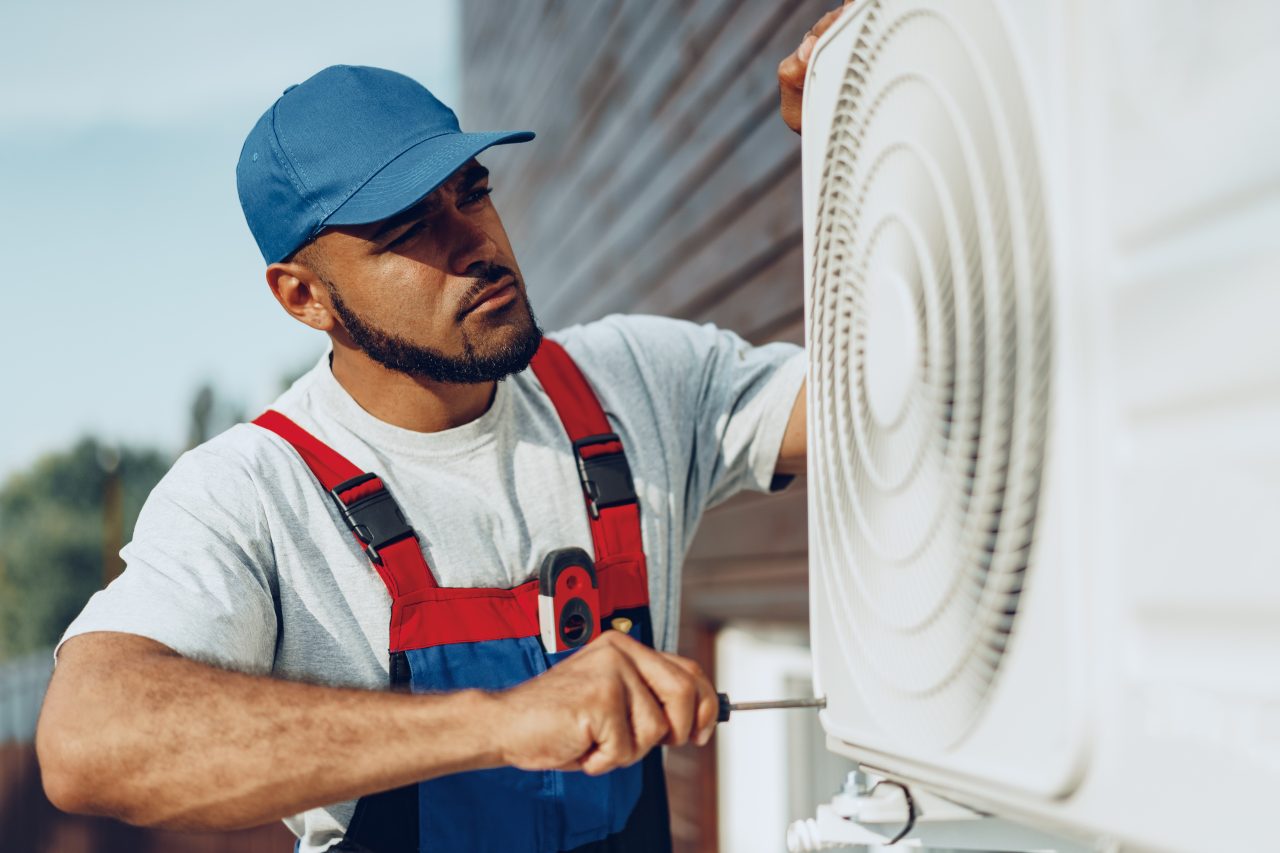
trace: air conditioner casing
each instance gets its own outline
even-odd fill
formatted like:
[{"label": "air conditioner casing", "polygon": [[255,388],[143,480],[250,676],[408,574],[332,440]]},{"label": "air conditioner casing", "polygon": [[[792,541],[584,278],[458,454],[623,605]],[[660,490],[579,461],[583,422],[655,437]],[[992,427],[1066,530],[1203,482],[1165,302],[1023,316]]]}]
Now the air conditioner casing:
[{"label": "air conditioner casing", "polygon": [[[859,0],[816,45],[810,63],[803,118],[806,307],[809,377],[811,619],[817,690],[829,700],[821,717],[832,747],[871,767],[991,812],[1078,834],[1113,837],[1141,850],[1280,850],[1280,823],[1270,817],[1280,790],[1280,101],[1270,89],[1280,77],[1280,6],[1245,0],[1210,5],[1088,0]],[[887,552],[911,514],[895,511],[958,488],[953,477],[901,489],[847,469],[877,463],[872,439],[846,434],[857,410],[883,427],[885,460],[894,453],[894,429],[937,400],[938,347],[922,360],[910,354],[937,343],[949,309],[926,306],[930,265],[960,269],[970,249],[981,276],[1018,269],[1015,327],[1038,311],[1024,307],[1023,279],[1044,278],[1045,358],[1019,343],[981,365],[989,370],[983,393],[1003,386],[990,368],[1015,360],[1027,391],[1008,391],[1012,435],[1036,422],[1021,402],[1044,401],[1044,437],[1026,442],[1036,476],[1034,524],[1025,571],[1010,570],[1007,595],[973,611],[1000,614],[1000,600],[1017,601],[1011,622],[988,628],[967,687],[941,662],[930,677],[926,618],[911,609],[912,596],[929,597],[931,577],[908,548],[871,572],[859,554]],[[1007,219],[1007,241],[976,232],[952,243],[939,206],[956,218]],[[831,215],[831,140],[847,146],[841,213]],[[870,494],[857,524],[845,530],[846,493]],[[871,318],[858,331],[830,333],[859,311]],[[970,205],[948,198],[948,187],[973,190]],[[832,367],[846,348],[858,370]],[[1018,174],[996,181],[992,164]],[[1020,520],[1007,508],[993,518]]]}]

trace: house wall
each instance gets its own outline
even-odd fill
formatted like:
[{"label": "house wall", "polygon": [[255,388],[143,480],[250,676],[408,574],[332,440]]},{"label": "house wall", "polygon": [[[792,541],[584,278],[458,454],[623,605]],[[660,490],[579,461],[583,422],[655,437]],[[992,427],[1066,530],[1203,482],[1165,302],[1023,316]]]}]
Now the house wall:
[{"label": "house wall", "polygon": [[[463,99],[459,109],[465,130],[533,129],[539,136],[532,144],[492,150],[483,158],[494,174],[495,199],[512,240],[541,324],[552,329],[617,312],[653,313],[722,325],[757,343],[802,340],[800,141],[779,119],[776,67],[834,0],[599,0],[587,4],[553,0],[466,0],[463,9]],[[747,619],[803,625],[807,612],[805,498],[802,482],[782,496],[743,495],[705,517],[685,570],[681,648],[712,671],[715,630],[722,624]],[[674,830],[681,851],[715,851],[715,760],[709,750],[672,750],[668,759]]]}]

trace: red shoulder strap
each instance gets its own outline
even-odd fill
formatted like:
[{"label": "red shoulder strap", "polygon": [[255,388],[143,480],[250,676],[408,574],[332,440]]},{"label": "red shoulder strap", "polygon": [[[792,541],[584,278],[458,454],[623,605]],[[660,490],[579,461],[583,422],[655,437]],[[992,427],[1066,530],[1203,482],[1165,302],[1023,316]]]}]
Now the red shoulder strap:
[{"label": "red shoulder strap", "polygon": [[620,439],[611,430],[604,412],[591,386],[562,346],[545,337],[530,365],[551,400],[572,444],[589,514],[597,565],[609,558],[627,554],[644,555],[639,515],[639,508],[630,471]]},{"label": "red shoulder strap", "polygon": [[[644,557],[638,505],[630,472],[620,439],[610,429],[606,416],[588,382],[561,346],[546,338],[531,362],[534,373],[548,394],[571,441],[589,515],[597,565],[619,556]],[[252,422],[277,434],[293,447],[338,506],[339,511],[387,587],[393,599],[437,585],[414,533],[380,478],[366,473],[281,413],[269,409]]]},{"label": "red shoulder strap", "polygon": [[277,434],[293,447],[337,504],[339,511],[386,586],[393,599],[426,588],[435,588],[436,582],[422,553],[417,537],[382,481],[374,474],[366,474],[338,453],[279,412],[269,409],[252,422]]}]

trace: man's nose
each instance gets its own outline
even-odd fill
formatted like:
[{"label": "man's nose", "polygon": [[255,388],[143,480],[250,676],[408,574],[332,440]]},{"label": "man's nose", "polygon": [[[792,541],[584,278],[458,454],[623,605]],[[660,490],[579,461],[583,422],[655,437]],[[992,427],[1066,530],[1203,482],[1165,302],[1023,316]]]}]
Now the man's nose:
[{"label": "man's nose", "polygon": [[452,271],[455,275],[466,275],[469,269],[478,264],[489,265],[497,259],[497,243],[485,229],[465,217],[460,216],[453,219],[449,236],[454,247],[450,259]]}]

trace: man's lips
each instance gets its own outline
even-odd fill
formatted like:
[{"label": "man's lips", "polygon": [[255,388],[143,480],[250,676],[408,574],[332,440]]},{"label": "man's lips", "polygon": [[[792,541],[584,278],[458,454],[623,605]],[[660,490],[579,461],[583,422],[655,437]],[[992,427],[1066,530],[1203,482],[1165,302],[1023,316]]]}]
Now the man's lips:
[{"label": "man's lips", "polygon": [[476,311],[484,311],[497,308],[507,304],[514,299],[517,294],[516,283],[514,276],[509,275],[482,291],[462,313],[466,314]]}]

